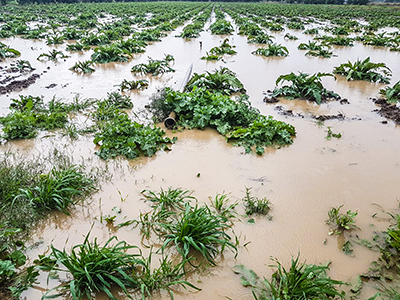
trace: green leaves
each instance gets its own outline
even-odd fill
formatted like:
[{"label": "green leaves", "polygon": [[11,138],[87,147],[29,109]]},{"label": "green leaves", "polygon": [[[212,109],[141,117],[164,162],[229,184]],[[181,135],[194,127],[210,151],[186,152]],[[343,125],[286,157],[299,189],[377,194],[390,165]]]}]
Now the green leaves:
[{"label": "green leaves", "polygon": [[277,269],[273,275],[271,280],[265,279],[261,280],[257,274],[253,270],[249,269],[242,265],[236,265],[233,270],[237,274],[241,275],[241,282],[243,286],[252,288],[254,298],[263,300],[276,299],[292,300],[293,299],[322,299],[320,300],[336,299],[335,297],[343,298],[344,294],[338,292],[335,286],[344,284],[343,282],[331,279],[327,276],[326,271],[330,269],[326,266],[308,265],[304,263],[299,263],[299,255],[296,259],[292,259],[290,267],[288,270],[275,258],[276,265],[269,266]]},{"label": "green leaves", "polygon": [[344,214],[340,213],[340,209],[344,206],[342,205],[340,206],[331,208],[329,212],[328,213],[328,220],[326,220],[327,225],[332,225],[334,226],[331,230],[329,234],[340,234],[345,230],[350,230],[358,227],[355,224],[355,220],[354,218],[358,215],[357,211],[353,212],[349,210]]},{"label": "green leaves", "polygon": [[270,44],[265,48],[260,48],[255,51],[252,52],[252,54],[256,54],[264,56],[288,56],[289,52],[287,48],[286,47],[279,44]]},{"label": "green leaves", "polygon": [[211,23],[210,29],[212,34],[219,35],[231,34],[234,30],[232,25],[231,25],[229,21],[222,19],[218,19],[217,21],[212,24]]},{"label": "green leaves", "polygon": [[393,87],[386,86],[385,88],[380,90],[379,93],[380,94],[384,96],[389,103],[395,103],[399,101],[400,101],[400,81],[399,81],[393,85]]},{"label": "green leaves", "polygon": [[175,70],[170,67],[169,63],[175,59],[170,55],[165,55],[165,58],[162,60],[155,60],[149,57],[149,60],[148,64],[141,63],[132,67],[131,72],[135,73],[136,74],[140,73],[141,74],[149,74],[149,73],[155,76],[169,72],[175,72]]},{"label": "green leaves", "polygon": [[374,63],[370,62],[370,57],[367,57],[364,61],[358,60],[353,64],[349,61],[340,65],[340,66],[334,68],[333,72],[342,76],[346,76],[346,80],[364,80],[372,82],[383,83],[390,83],[389,78],[392,74],[391,75],[391,70],[387,67],[385,63]]},{"label": "green leaves", "polygon": [[100,150],[95,153],[103,159],[107,159],[118,155],[122,155],[129,159],[133,159],[143,154],[146,156],[152,156],[159,150],[169,150],[167,145],[172,143],[176,140],[165,137],[164,138],[165,132],[157,127],[146,126],[130,120],[126,114],[120,113],[117,112],[114,118],[104,123],[100,128],[100,132],[96,133],[93,143],[100,144]]},{"label": "green leaves", "polygon": [[287,85],[280,88],[275,88],[272,94],[273,97],[284,97],[288,99],[303,98],[315,101],[320,105],[323,100],[334,99],[338,99],[341,97],[339,95],[331,91],[325,89],[322,84],[322,77],[326,77],[328,76],[336,78],[330,73],[321,73],[321,72],[311,75],[305,73],[299,72],[299,75],[292,73],[279,76],[276,81],[276,85],[283,81],[287,81],[292,83],[291,85]]}]

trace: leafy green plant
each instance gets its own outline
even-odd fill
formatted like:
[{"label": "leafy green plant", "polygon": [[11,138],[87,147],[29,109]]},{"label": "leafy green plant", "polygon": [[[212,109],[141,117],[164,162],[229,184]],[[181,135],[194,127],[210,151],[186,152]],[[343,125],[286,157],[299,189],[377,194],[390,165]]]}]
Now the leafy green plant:
[{"label": "leafy green plant", "polygon": [[[84,298],[93,299],[92,293],[103,291],[110,299],[116,300],[111,289],[112,284],[120,287],[125,294],[130,297],[127,288],[132,287],[137,287],[137,283],[129,276],[135,269],[138,265],[143,265],[139,248],[135,246],[131,246],[122,241],[112,245],[111,244],[117,238],[114,236],[107,241],[103,247],[99,245],[96,238],[93,243],[89,242],[89,233],[85,238],[83,244],[76,245],[71,249],[71,253],[67,253],[66,249],[60,250],[51,245],[51,253],[48,257],[56,261],[56,265],[50,268],[42,267],[48,270],[68,273],[73,277],[68,282],[47,292],[43,298],[53,298],[62,294],[51,295],[52,291],[60,289],[65,293],[68,291],[71,295],[73,300],[78,300]],[[137,250],[139,254],[131,254],[126,252],[129,250]]]},{"label": "leafy green plant", "polygon": [[343,136],[339,133],[333,133],[331,129],[332,128],[328,126],[327,129],[329,129],[325,132],[327,132],[327,136],[325,137],[327,140],[331,140],[332,138],[333,137],[338,139],[342,137]]},{"label": "leafy green plant", "polygon": [[227,68],[222,68],[221,66],[220,70],[214,70],[214,72],[208,72],[208,71],[204,74],[200,74],[196,73],[191,77],[187,84],[185,88],[186,91],[191,91],[194,87],[203,88],[203,87],[210,91],[217,92],[229,95],[233,93],[240,92],[244,94],[245,90],[243,85],[236,76],[236,74]]},{"label": "leafy green plant", "polygon": [[303,43],[299,44],[298,49],[301,50],[311,50],[315,51],[322,50],[324,46],[325,45],[320,44],[316,43],[318,42],[308,41],[308,43]]},{"label": "leafy green plant", "polygon": [[386,97],[387,102],[391,103],[395,103],[399,101],[400,101],[400,81],[399,81],[393,85],[393,87],[386,86],[385,88],[380,90],[379,94],[381,94],[385,99]]},{"label": "leafy green plant", "polygon": [[124,79],[120,86],[121,86],[121,91],[128,90],[143,89],[147,88],[149,84],[148,80],[136,80],[129,81],[125,79]]},{"label": "leafy green plant", "polygon": [[87,61],[82,61],[84,62],[79,61],[72,67],[69,70],[79,73],[89,74],[95,71],[94,67],[93,69],[92,67],[94,63],[93,61],[89,60]]},{"label": "leafy green plant", "polygon": [[326,77],[328,76],[336,78],[330,73],[318,73],[311,75],[300,72],[298,76],[292,72],[291,73],[279,76],[276,82],[277,86],[281,81],[286,81],[291,82],[291,85],[287,85],[280,88],[275,88],[273,92],[272,96],[277,97],[284,97],[288,99],[300,98],[304,98],[308,100],[316,101],[317,104],[321,104],[322,101],[330,99],[338,99],[341,97],[339,95],[331,91],[325,89],[322,84],[322,77]]},{"label": "leafy green plant", "polygon": [[217,21],[212,24],[211,23],[210,29],[212,34],[219,35],[227,35],[231,34],[234,30],[232,25],[231,25],[229,21],[222,19],[218,19]]},{"label": "leafy green plant", "polygon": [[319,32],[318,28],[311,28],[306,30],[302,33],[307,34],[318,34]]},{"label": "leafy green plant", "polygon": [[277,299],[319,299],[324,300],[340,298],[344,298],[344,293],[337,290],[336,286],[344,284],[344,282],[331,279],[326,272],[330,268],[327,266],[319,266],[312,264],[308,265],[304,263],[299,263],[299,255],[296,259],[292,259],[290,267],[288,270],[275,258],[276,265],[269,265],[277,269],[273,275],[271,280],[265,279],[260,279],[256,273],[242,265],[235,265],[234,272],[241,275],[241,281],[242,285],[252,287],[253,295],[255,299],[264,300]]},{"label": "leafy green plant", "polygon": [[1,41],[0,44],[0,60],[6,58],[11,58],[16,57],[21,55],[21,54],[18,50],[11,48],[3,43]]},{"label": "leafy green plant", "polygon": [[99,158],[106,159],[122,155],[129,159],[132,159],[138,157],[143,154],[146,156],[152,156],[159,150],[169,150],[168,145],[174,142],[176,138],[172,139],[165,137],[164,138],[165,132],[157,127],[146,126],[130,120],[126,114],[122,113],[116,113],[113,118],[100,126],[100,132],[97,132],[94,139],[93,143],[100,145],[100,150],[95,153],[101,157]]},{"label": "leafy green plant", "polygon": [[135,73],[136,75],[137,73],[144,74],[151,74],[155,76],[169,72],[175,72],[175,70],[170,67],[169,63],[175,59],[169,54],[164,56],[166,57],[162,60],[155,60],[149,57],[148,64],[143,63],[136,65],[132,67],[131,72]]},{"label": "leafy green plant", "polygon": [[246,186],[246,193],[245,197],[241,200],[244,202],[245,206],[246,215],[250,216],[250,215],[254,214],[258,214],[267,215],[269,212],[271,208],[270,207],[270,202],[268,199],[264,198],[259,198],[251,196],[251,189],[253,188],[247,188]]},{"label": "leafy green plant", "polygon": [[40,54],[37,58],[37,60],[42,60],[42,58],[46,58],[47,60],[56,61],[60,58],[63,59],[70,57],[62,53],[62,51],[58,51],[54,49],[53,50],[48,52],[49,53],[44,53]]},{"label": "leafy green plant", "polygon": [[47,36],[47,39],[46,44],[49,45],[56,45],[64,43],[64,39],[63,35],[55,34],[51,36]]},{"label": "leafy green plant", "polygon": [[358,213],[357,212],[353,212],[349,210],[344,214],[340,213],[340,209],[344,206],[342,205],[340,206],[331,208],[328,213],[328,220],[325,221],[329,225],[335,226],[331,230],[329,234],[331,235],[334,234],[340,234],[344,231],[353,229],[358,227],[355,224],[355,217],[356,217]]},{"label": "leafy green plant", "polygon": [[78,42],[74,44],[68,44],[66,48],[66,50],[71,51],[78,51],[89,50],[90,48],[90,46],[82,44]]},{"label": "leafy green plant", "polygon": [[248,38],[247,42],[250,43],[267,44],[272,43],[272,39],[274,39],[274,36],[269,35],[264,33],[261,33],[257,35],[249,35]]},{"label": "leafy green plant", "polygon": [[333,56],[337,56],[332,53],[334,52],[332,52],[327,49],[321,49],[319,50],[312,50],[308,51],[305,55],[307,56],[320,57],[327,58],[331,58]]},{"label": "leafy green plant", "polygon": [[110,44],[112,45],[108,45],[100,46],[94,49],[94,53],[91,56],[91,60],[95,63],[121,62],[127,62],[130,57],[131,59],[131,55],[129,51],[125,49],[121,48],[118,45],[114,44]]},{"label": "leafy green plant", "polygon": [[292,40],[296,40],[299,38],[295,36],[290,34],[291,33],[286,33],[284,37],[285,39]]},{"label": "leafy green plant", "polygon": [[20,197],[31,203],[35,206],[50,210],[55,209],[59,210],[69,215],[69,206],[74,204],[77,198],[87,195],[95,189],[94,181],[76,167],[73,167],[63,170],[52,169],[50,173],[46,175],[42,175],[37,185],[31,188],[20,189],[19,194],[15,197]]},{"label": "leafy green plant", "polygon": [[163,232],[162,236],[164,240],[162,248],[164,249],[171,244],[175,245],[178,251],[185,260],[189,257],[190,248],[196,250],[213,265],[216,264],[214,259],[218,253],[223,252],[226,247],[237,252],[236,246],[230,242],[230,237],[224,230],[229,227],[227,223],[229,221],[223,216],[213,215],[207,206],[199,207],[198,206],[192,207],[187,204],[184,210],[178,214],[176,222],[160,224]]},{"label": "leafy green plant", "polygon": [[151,297],[153,291],[160,290],[166,290],[170,295],[171,299],[173,299],[173,292],[170,287],[174,285],[179,285],[185,288],[187,286],[197,290],[201,290],[187,281],[181,279],[186,274],[184,267],[187,261],[183,260],[180,264],[174,264],[173,260],[169,260],[168,257],[160,259],[158,268],[152,268],[152,253],[151,251],[148,258],[143,258],[141,264],[141,269],[137,268],[132,272],[133,281],[137,282],[138,288],[141,292],[142,296],[142,300],[145,300],[147,296]]},{"label": "leafy green plant", "polygon": [[288,56],[289,52],[287,48],[285,46],[278,44],[268,44],[266,48],[260,48],[255,51],[252,52],[252,54],[255,54],[265,56]]},{"label": "leafy green plant", "polygon": [[389,83],[389,78],[392,74],[391,75],[391,70],[387,67],[385,63],[376,63],[370,62],[370,57],[367,57],[364,61],[358,60],[356,62],[352,63],[349,61],[340,65],[340,66],[334,68],[333,72],[346,77],[346,80],[364,80],[372,82],[383,83]]}]

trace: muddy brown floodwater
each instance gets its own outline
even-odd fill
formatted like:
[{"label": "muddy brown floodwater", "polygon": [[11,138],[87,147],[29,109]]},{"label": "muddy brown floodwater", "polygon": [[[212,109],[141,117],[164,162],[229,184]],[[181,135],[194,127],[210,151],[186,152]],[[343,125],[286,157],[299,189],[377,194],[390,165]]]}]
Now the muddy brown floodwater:
[{"label": "muddy brown floodwater", "polygon": [[[245,193],[245,187],[251,187],[254,196],[269,198],[272,204],[272,220],[255,216],[255,224],[247,224],[242,205],[237,207],[242,220],[235,223],[233,228],[240,241],[238,257],[226,250],[216,266],[190,276],[188,280],[203,290],[198,292],[181,290],[175,294],[175,299],[253,299],[250,290],[242,287],[238,276],[233,273],[232,266],[242,264],[268,279],[272,273],[270,257],[276,257],[286,266],[299,252],[302,261],[315,264],[331,262],[329,275],[335,279],[347,281],[368,269],[369,263],[377,258],[378,254],[355,244],[353,256],[346,255],[341,251],[342,240],[335,236],[328,236],[329,227],[325,224],[328,210],[334,206],[344,205],[344,210],[358,211],[357,225],[361,229],[352,232],[362,238],[372,239],[373,231],[386,229],[389,223],[376,221],[371,216],[382,209],[389,210],[398,207],[400,168],[400,129],[390,121],[386,124],[381,123],[384,119],[372,110],[379,108],[368,98],[376,97],[379,89],[386,85],[364,82],[348,82],[343,79],[323,78],[324,85],[348,100],[349,104],[330,102],[318,106],[314,103],[298,100],[283,100],[274,104],[263,103],[263,92],[274,88],[277,77],[292,71],[315,72],[330,72],[341,63],[371,57],[372,62],[384,62],[393,70],[392,84],[400,80],[400,54],[381,48],[364,46],[357,42],[354,47],[334,47],[333,51],[337,56],[330,59],[307,58],[304,51],[297,50],[297,45],[313,38],[298,31],[287,30],[283,33],[273,33],[276,42],[288,47],[290,54],[285,58],[265,58],[250,54],[259,46],[246,43],[246,37],[235,34],[229,37],[230,43],[236,45],[237,54],[218,62],[207,62],[199,59],[211,48],[219,45],[226,36],[213,36],[206,30],[198,39],[186,40],[174,37],[182,30],[182,26],[162,40],[147,47],[145,53],[136,55],[127,63],[111,63],[98,66],[92,75],[79,75],[68,70],[76,61],[88,60],[91,53],[72,53],[70,58],[57,62],[38,62],[35,57],[54,48],[65,52],[65,45],[47,47],[43,41],[33,41],[16,38],[1,40],[22,52],[20,59],[29,60],[40,76],[29,88],[0,96],[0,114],[5,115],[11,98],[22,95],[44,96],[45,102],[55,97],[70,101],[77,95],[83,98],[103,98],[125,79],[131,80],[136,77],[129,71],[133,65],[146,61],[148,56],[158,60],[166,53],[174,55],[176,72],[157,77],[146,77],[150,82],[150,89],[129,93],[137,111],[142,110],[158,87],[169,86],[178,90],[191,62],[195,73],[211,71],[221,66],[229,68],[238,74],[249,94],[251,103],[265,115],[270,115],[296,126],[297,135],[292,145],[278,149],[268,149],[263,156],[244,153],[244,149],[227,144],[224,138],[214,130],[191,130],[175,133],[168,131],[168,135],[179,137],[171,152],[159,152],[153,157],[130,161],[118,158],[105,163],[93,154],[96,150],[91,137],[82,137],[75,142],[55,134],[39,137],[34,140],[10,142],[4,145],[0,149],[18,151],[29,157],[47,153],[57,148],[74,158],[76,162],[84,161],[87,167],[107,168],[113,176],[111,181],[103,183],[100,191],[94,194],[89,202],[77,205],[70,217],[55,212],[33,232],[29,256],[31,260],[44,253],[52,242],[59,249],[81,243],[93,224],[91,236],[102,242],[115,235],[131,244],[140,245],[139,230],[125,227],[118,230],[101,222],[101,216],[115,214],[111,209],[115,206],[121,208],[114,224],[138,217],[139,213],[149,209],[139,194],[144,189],[158,190],[162,188],[175,187],[191,190],[197,199],[206,202],[218,193],[230,193],[232,201],[241,199]],[[59,284],[54,281],[47,282],[46,274],[42,274],[39,283],[22,295],[29,300],[40,299],[45,290]],[[313,115],[333,115],[340,113],[345,116],[344,120],[328,120],[318,127]],[[281,106],[305,117],[287,117],[279,113],[275,106]],[[341,133],[342,138],[326,140],[328,126],[336,133]],[[359,297],[364,300],[376,292],[367,287]],[[287,41],[282,38],[288,32],[299,37],[299,41]],[[154,299],[169,299],[168,294],[160,294]],[[0,63],[6,65],[10,59]],[[200,50],[199,41],[204,45]]]}]

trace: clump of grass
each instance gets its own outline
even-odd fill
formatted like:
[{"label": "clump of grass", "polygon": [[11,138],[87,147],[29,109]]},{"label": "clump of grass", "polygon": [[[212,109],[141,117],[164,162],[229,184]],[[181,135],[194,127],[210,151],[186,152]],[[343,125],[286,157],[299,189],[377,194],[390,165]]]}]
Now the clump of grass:
[{"label": "clump of grass", "polygon": [[167,223],[161,224],[162,236],[164,242],[162,248],[164,249],[172,244],[176,246],[177,251],[181,254],[184,259],[188,259],[190,250],[194,249],[197,251],[213,265],[216,265],[215,260],[216,255],[221,252],[226,248],[237,251],[236,246],[230,242],[230,237],[224,230],[229,227],[227,218],[212,214],[210,210],[207,206],[199,207],[197,204],[194,208],[187,204],[185,208],[181,213],[177,214],[177,218],[176,222]]},{"label": "clump of grass", "polygon": [[195,198],[191,196],[191,192],[187,190],[183,190],[179,188],[175,189],[169,186],[168,190],[164,190],[161,188],[160,192],[155,192],[148,190],[143,190],[141,193],[147,201],[151,203],[151,207],[155,210],[167,210],[176,209],[180,210],[183,209],[184,205]]},{"label": "clump of grass", "polygon": [[269,265],[277,269],[273,275],[271,280],[265,279],[260,279],[254,271],[248,269],[242,265],[235,265],[234,272],[241,275],[241,281],[244,286],[251,286],[253,290],[253,295],[255,299],[265,300],[272,299],[315,299],[326,300],[339,298],[344,299],[344,292],[340,293],[336,286],[344,284],[344,282],[331,279],[326,272],[330,268],[327,266],[319,266],[312,264],[308,265],[304,263],[299,263],[299,255],[296,259],[292,259],[290,267],[288,270],[275,258],[276,265]]},{"label": "clump of grass", "polygon": [[21,55],[21,53],[17,50],[13,48],[11,48],[5,44],[1,42],[0,43],[0,61],[5,58],[11,58],[16,57]]},{"label": "clump of grass", "polygon": [[216,211],[219,215],[227,218],[231,218],[235,217],[235,212],[234,210],[238,203],[236,200],[233,204],[228,204],[231,202],[228,195],[226,194],[217,194],[214,198],[210,197],[209,198],[211,205]]},{"label": "clump of grass", "polygon": [[90,178],[77,167],[74,166],[69,168],[60,170],[53,168],[49,174],[42,175],[35,186],[27,188],[20,188],[18,195],[16,195],[16,199],[20,198],[31,203],[35,208],[51,210],[55,209],[63,212],[69,216],[69,206],[73,205],[77,199],[86,196],[94,190],[95,190],[95,185],[93,179]]},{"label": "clump of grass", "polygon": [[349,210],[344,214],[340,213],[340,209],[344,206],[342,205],[340,206],[331,208],[328,213],[328,220],[325,221],[329,225],[335,226],[330,230],[329,235],[336,234],[340,234],[344,232],[345,230],[349,230],[357,228],[355,224],[355,217],[356,217],[358,213],[357,212],[353,212]]},{"label": "clump of grass", "polygon": [[245,206],[246,215],[258,214],[267,215],[270,211],[271,207],[270,206],[270,202],[268,199],[255,197],[251,195],[251,189],[253,188],[247,188],[246,186],[246,194],[244,198],[241,200],[244,202]]},{"label": "clump of grass", "polygon": [[344,63],[337,67],[335,67],[333,72],[346,77],[346,80],[364,80],[372,82],[383,83],[390,83],[389,78],[392,74],[391,70],[387,67],[385,63],[376,63],[370,62],[370,57],[367,57],[364,61],[358,60],[352,64],[349,60],[347,63]]},{"label": "clump of grass", "polygon": [[[137,283],[129,276],[138,265],[142,265],[140,249],[135,246],[131,246],[122,241],[115,244],[111,245],[116,238],[115,236],[109,239],[104,246],[99,245],[96,238],[93,243],[89,242],[89,233],[82,244],[76,245],[72,248],[69,254],[65,249],[60,250],[51,245],[51,253],[48,257],[55,262],[54,266],[47,268],[50,271],[55,271],[68,273],[73,278],[61,286],[53,289],[45,293],[44,298],[52,298],[69,292],[74,300],[85,298],[93,299],[92,294],[98,292],[103,292],[111,299],[116,300],[111,289],[111,285],[119,286],[126,296],[130,297],[127,288],[132,287],[137,287]],[[50,294],[56,289],[61,289],[63,293],[55,295]],[[136,250],[138,254],[131,254],[126,251]]]}]

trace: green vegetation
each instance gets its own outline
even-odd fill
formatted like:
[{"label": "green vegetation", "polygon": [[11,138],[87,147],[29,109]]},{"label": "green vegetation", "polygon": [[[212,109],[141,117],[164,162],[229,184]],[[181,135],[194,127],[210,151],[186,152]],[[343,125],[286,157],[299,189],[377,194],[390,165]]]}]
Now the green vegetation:
[{"label": "green vegetation", "polygon": [[136,65],[132,67],[131,72],[135,73],[135,74],[139,73],[140,74],[151,74],[155,76],[169,72],[174,72],[176,71],[169,66],[170,62],[174,60],[173,56],[168,54],[164,56],[166,57],[162,60],[155,60],[149,57],[149,61],[148,64],[143,63]]},{"label": "green vegetation", "polygon": [[234,31],[233,27],[230,23],[230,22],[223,19],[218,19],[217,21],[213,23],[210,27],[211,33],[217,35],[229,35]]},{"label": "green vegetation", "polygon": [[256,214],[267,215],[269,212],[271,208],[270,207],[270,202],[268,199],[264,198],[261,199],[253,196],[251,196],[251,188],[246,188],[246,196],[241,200],[244,202],[245,206],[246,215],[251,216],[249,215]]},{"label": "green vegetation", "polygon": [[191,92],[184,93],[173,91],[168,88],[162,93],[153,99],[151,110],[156,117],[162,120],[170,114],[173,110],[177,116],[177,126],[181,126],[185,128],[202,128],[209,127],[216,128],[218,132],[225,136],[228,141],[232,141],[235,145],[245,147],[247,153],[251,153],[254,145],[258,154],[263,154],[265,146],[278,145],[286,145],[292,143],[292,137],[296,135],[294,127],[286,123],[277,121],[270,117],[261,116],[257,109],[252,108],[246,96],[238,97],[235,102],[229,96],[218,93],[212,93],[204,88],[199,88],[195,87]]},{"label": "green vegetation", "polygon": [[340,209],[344,206],[342,205],[340,206],[331,208],[328,213],[328,220],[326,220],[326,223],[333,226],[329,234],[340,234],[344,231],[353,229],[358,227],[355,224],[355,219],[353,219],[357,216],[358,212],[353,212],[349,210],[344,214],[340,213]]},{"label": "green vegetation", "polygon": [[328,58],[332,58],[330,57],[335,56],[332,52],[326,49],[322,49],[318,50],[314,50],[316,51],[311,50],[306,53],[305,55],[308,56],[319,57]]},{"label": "green vegetation", "polygon": [[84,61],[82,62],[78,61],[74,66],[69,69],[70,70],[79,73],[89,74],[95,71],[94,67],[93,69],[92,67],[94,63],[93,61],[89,60],[88,61]]},{"label": "green vegetation", "polygon": [[48,52],[50,53],[44,53],[40,54],[37,58],[37,60],[42,60],[42,58],[46,58],[47,60],[56,61],[60,58],[63,59],[70,57],[62,53],[62,51],[58,51],[54,49],[51,51]]},{"label": "green vegetation", "polygon": [[29,138],[36,137],[39,129],[48,130],[64,128],[68,120],[65,112],[57,110],[53,105],[55,100],[49,103],[48,107],[43,106],[43,101],[40,97],[26,96],[20,96],[20,99],[12,99],[12,103],[10,105],[11,113],[4,117],[0,117],[0,122],[3,126],[2,130],[3,132],[2,138],[9,140]]},{"label": "green vegetation", "polygon": [[364,61],[358,60],[354,63],[352,63],[349,61],[340,65],[339,67],[335,67],[333,71],[335,73],[346,77],[346,80],[364,80],[372,82],[383,83],[390,83],[389,78],[391,75],[391,70],[387,67],[385,63],[376,63],[370,62],[370,57],[367,57]]},{"label": "green vegetation", "polygon": [[285,39],[292,40],[296,40],[299,38],[295,36],[290,34],[291,33],[286,33],[284,37]]},{"label": "green vegetation", "polygon": [[213,198],[209,197],[210,203],[211,201],[211,206],[216,210],[217,214],[223,217],[230,219],[230,218],[234,218],[236,214],[234,210],[237,205],[238,205],[238,201],[233,202],[235,203],[229,204],[231,202],[227,194],[218,194]]},{"label": "green vegetation", "polygon": [[270,56],[288,56],[289,52],[287,48],[286,47],[279,44],[268,44],[266,48],[260,48],[255,51],[252,52],[252,54],[255,54],[269,57]]},{"label": "green vegetation", "polygon": [[[215,258],[217,254],[221,252],[227,247],[237,252],[236,246],[230,242],[230,236],[224,231],[228,226],[228,219],[222,216],[213,214],[207,206],[202,207],[186,205],[185,209],[178,214],[176,222],[170,223],[161,223],[162,236],[164,240],[163,249],[171,244],[175,245],[178,251],[184,258],[188,258],[191,247],[196,250],[213,265],[215,265]],[[218,247],[222,247],[221,251]]]},{"label": "green vegetation", "polygon": [[21,55],[21,54],[18,50],[11,48],[3,43],[1,41],[0,44],[0,61],[5,58],[11,58],[16,57]]},{"label": "green vegetation", "polygon": [[112,44],[110,45],[100,46],[94,49],[94,53],[92,54],[91,59],[94,63],[98,63],[119,62],[127,62],[130,57],[131,59],[131,55],[129,51],[120,47],[116,44]]},{"label": "green vegetation", "polygon": [[185,87],[185,91],[191,91],[195,87],[201,88],[205,88],[210,91],[222,93],[228,95],[235,93],[246,93],[243,85],[236,76],[236,74],[227,68],[222,68],[221,66],[220,70],[214,70],[214,72],[206,72],[205,74],[201,74],[195,73],[190,79]]},{"label": "green vegetation", "polygon": [[143,89],[147,88],[149,84],[148,80],[136,80],[129,81],[125,79],[124,79],[120,86],[121,86],[121,91],[128,90]]},{"label": "green vegetation", "polygon": [[105,159],[122,155],[129,159],[133,159],[141,155],[150,156],[154,155],[159,150],[169,150],[168,145],[174,142],[177,139],[164,138],[165,132],[157,127],[146,126],[133,121],[124,112],[116,111],[112,119],[100,125],[100,132],[95,133],[94,143],[100,145],[100,150],[96,154]]},{"label": "green vegetation", "polygon": [[[82,299],[84,297],[93,300],[92,293],[102,291],[111,299],[116,300],[111,290],[111,284],[119,286],[126,295],[130,296],[126,288],[134,286],[133,279],[129,276],[141,263],[140,259],[141,255],[138,247],[129,245],[122,241],[112,245],[111,244],[116,238],[115,236],[109,239],[103,247],[99,245],[96,238],[93,243],[89,242],[89,233],[82,244],[76,245],[71,249],[71,253],[67,253],[66,249],[60,250],[51,245],[51,254],[47,257],[53,261],[53,265],[42,268],[51,271],[56,271],[69,273],[74,278],[58,288],[64,290],[62,294],[51,295],[54,289],[47,292],[44,296],[45,299],[60,296],[64,293],[69,292],[74,300]],[[139,254],[131,254],[126,252],[129,250],[137,250]]]},{"label": "green vegetation", "polygon": [[336,286],[344,284],[344,282],[334,280],[327,276],[326,271],[329,270],[328,266],[319,266],[312,264],[299,263],[299,255],[296,259],[292,259],[290,267],[288,270],[275,258],[276,265],[269,266],[277,269],[273,275],[271,280],[265,279],[260,279],[256,273],[242,265],[237,265],[233,268],[235,273],[241,275],[241,282],[243,286],[252,288],[253,295],[255,299],[263,300],[276,299],[319,299],[324,300],[340,298],[344,298],[344,293],[339,293]]},{"label": "green vegetation", "polygon": [[272,96],[277,97],[284,97],[288,99],[303,98],[309,100],[315,101],[317,104],[321,104],[321,102],[331,99],[338,99],[341,97],[339,95],[331,91],[325,89],[322,84],[322,77],[328,77],[326,76],[335,77],[329,73],[318,73],[311,75],[301,72],[297,75],[293,73],[279,76],[276,82],[276,86],[282,81],[286,81],[291,82],[291,85],[287,85],[280,88],[275,88],[273,92]]},{"label": "green vegetation", "polygon": [[379,94],[380,94],[390,103],[395,103],[399,101],[400,101],[400,81],[399,81],[393,85],[393,87],[386,86],[385,88],[380,90]]},{"label": "green vegetation", "polygon": [[248,41],[246,42],[250,43],[267,44],[272,43],[272,39],[274,39],[274,37],[270,35],[263,33],[261,33],[257,35],[249,35],[248,37]]}]

